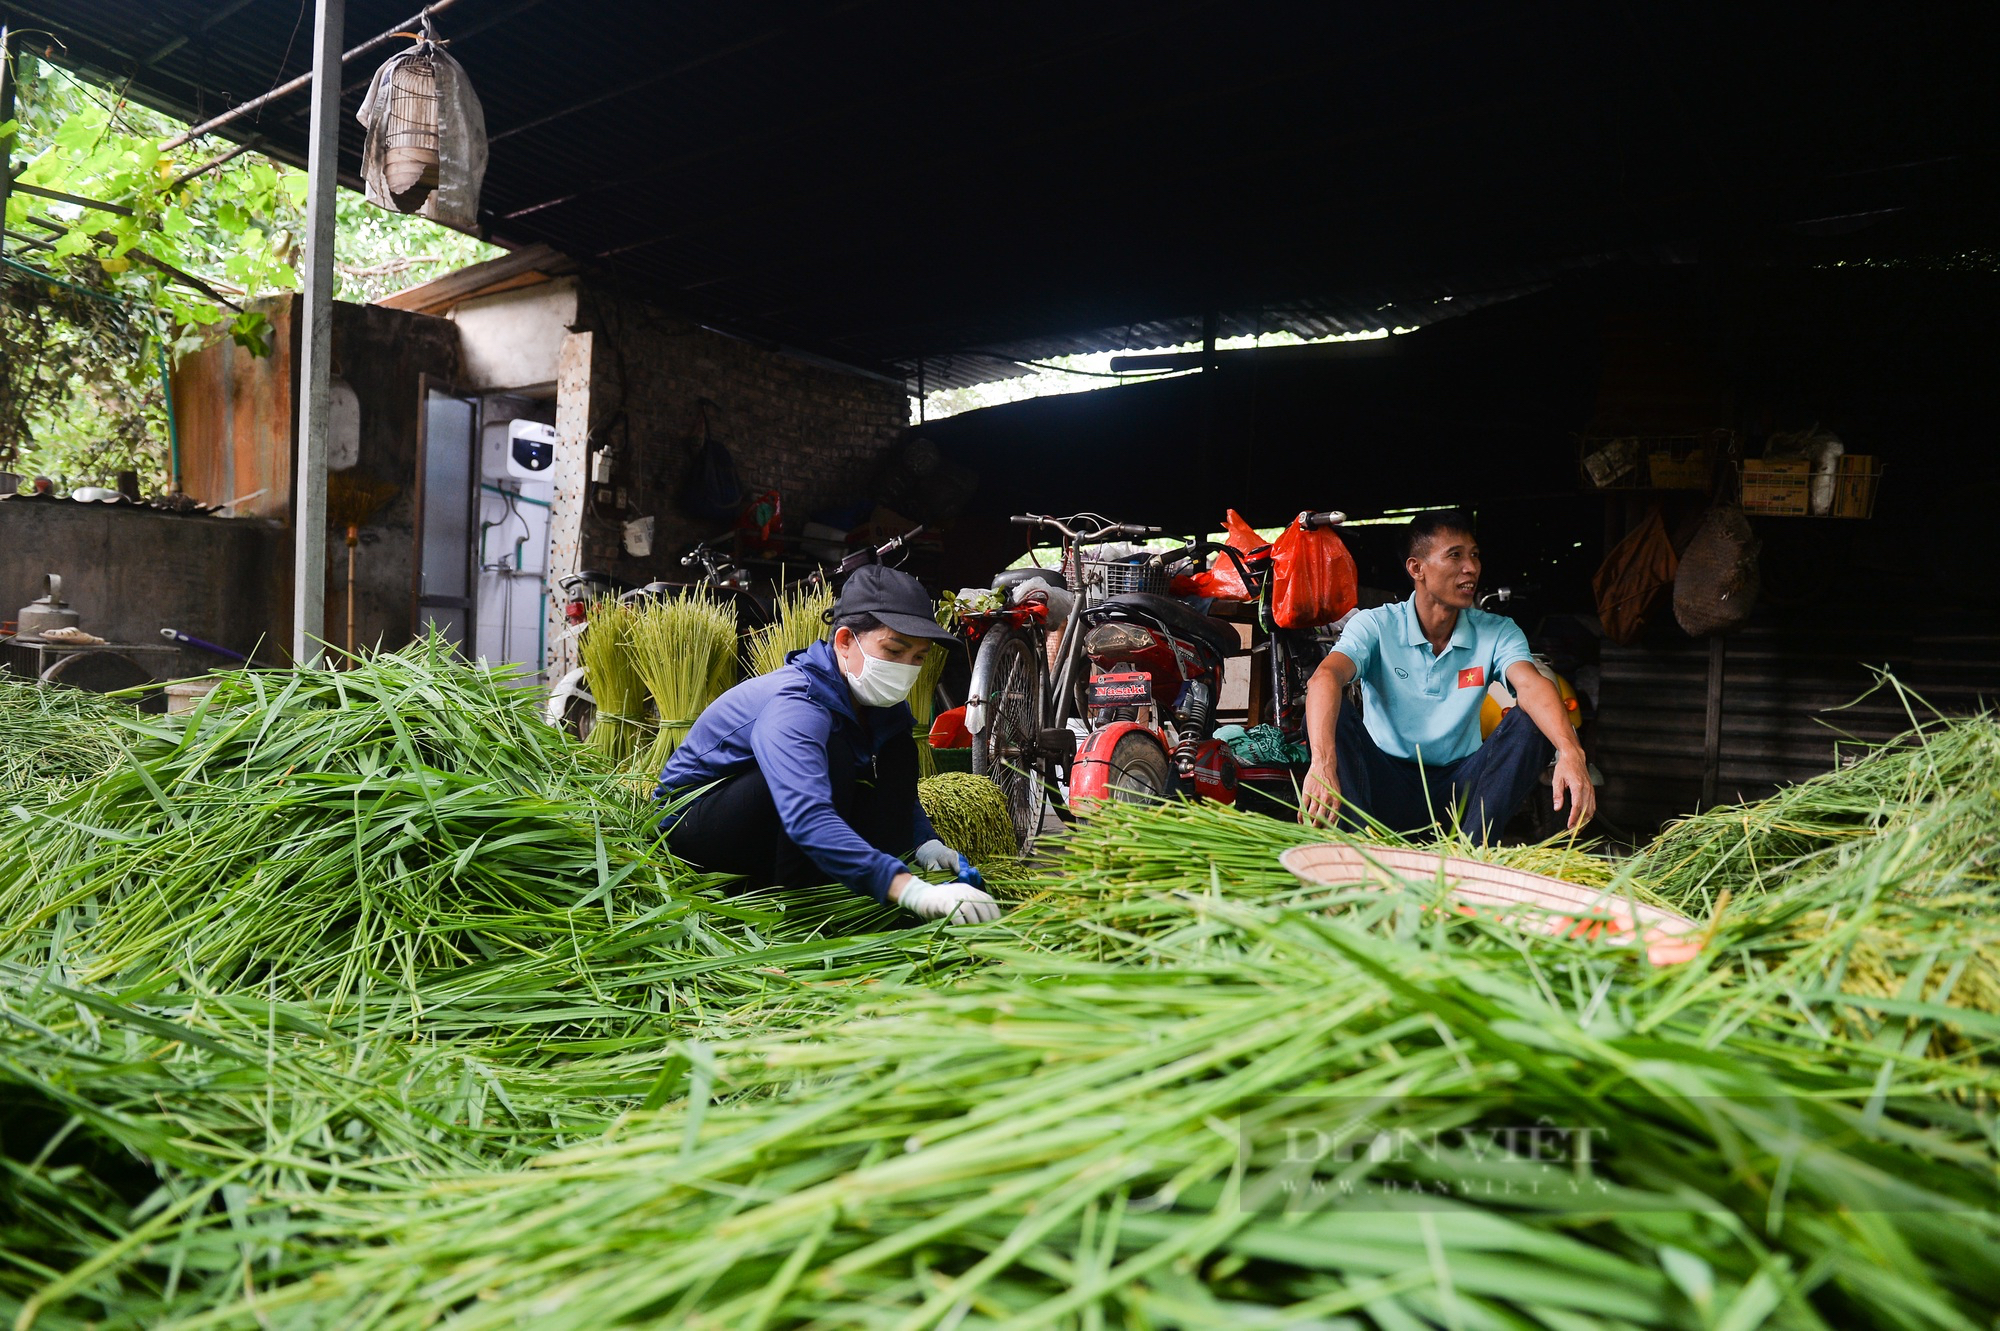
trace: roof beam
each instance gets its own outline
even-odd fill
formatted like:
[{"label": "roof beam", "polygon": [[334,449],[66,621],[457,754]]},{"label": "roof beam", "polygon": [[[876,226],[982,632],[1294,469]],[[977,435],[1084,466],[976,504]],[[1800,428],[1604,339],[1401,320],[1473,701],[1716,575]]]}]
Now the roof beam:
[{"label": "roof beam", "polygon": [[[199,138],[252,112],[312,85],[315,75],[309,71],[165,141],[160,145],[161,151],[167,151]],[[456,4],[458,0],[434,0],[410,19],[340,54],[339,62],[342,66],[404,34],[405,30],[422,25],[423,21]]]}]

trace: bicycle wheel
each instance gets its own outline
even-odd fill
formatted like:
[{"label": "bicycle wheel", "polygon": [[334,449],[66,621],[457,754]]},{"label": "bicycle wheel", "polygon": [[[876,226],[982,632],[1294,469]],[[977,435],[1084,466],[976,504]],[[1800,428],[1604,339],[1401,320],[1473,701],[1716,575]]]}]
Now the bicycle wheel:
[{"label": "bicycle wheel", "polygon": [[1151,735],[1133,730],[1121,737],[1113,748],[1106,786],[1111,799],[1131,803],[1152,803],[1165,799],[1170,791],[1171,774],[1167,754]]},{"label": "bicycle wheel", "polygon": [[972,673],[970,698],[986,700],[986,723],[972,741],[972,772],[990,779],[1002,790],[1021,846],[1026,849],[1040,830],[1049,797],[1035,746],[1042,726],[1047,686],[1047,665],[1036,642],[1027,634],[1009,631],[989,633],[983,640]]}]

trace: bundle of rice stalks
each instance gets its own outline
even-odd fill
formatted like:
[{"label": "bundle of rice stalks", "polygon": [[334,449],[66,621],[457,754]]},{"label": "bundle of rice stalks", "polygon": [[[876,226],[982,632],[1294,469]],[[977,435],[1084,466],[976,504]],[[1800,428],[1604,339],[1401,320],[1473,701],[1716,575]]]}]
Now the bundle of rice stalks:
[{"label": "bundle of rice stalks", "polygon": [[798,583],[786,589],[778,599],[773,623],[755,634],[750,644],[748,660],[752,674],[761,676],[782,668],[791,653],[806,648],[826,634],[826,614],[834,602],[834,591],[823,579],[812,583]]},{"label": "bundle of rice stalks", "polygon": [[58,798],[67,788],[100,775],[118,762],[123,753],[118,738],[118,721],[136,716],[132,704],[67,687],[45,686],[0,674],[0,807],[17,802],[42,803]]},{"label": "bundle of rice stalks", "polygon": [[697,591],[648,603],[636,613],[631,624],[630,647],[632,661],[649,695],[655,718],[654,738],[639,763],[640,770],[652,776],[661,770],[701,713],[735,682],[737,667],[737,626],[734,607],[718,603],[704,592]]},{"label": "bundle of rice stalks", "polygon": [[635,610],[613,598],[602,598],[592,604],[579,649],[596,712],[586,741],[614,767],[627,766],[649,731],[645,685],[633,649]]},{"label": "bundle of rice stalks", "polygon": [[1020,851],[1004,795],[988,778],[967,773],[944,773],[920,779],[918,789],[920,802],[942,841],[965,854],[975,864],[981,867],[1013,860]]},{"label": "bundle of rice stalks", "polygon": [[616,900],[657,900],[676,889],[672,865],[650,855],[652,832],[642,807],[539,716],[529,691],[453,660],[449,645],[435,639],[345,670],[231,674],[187,721],[134,726],[133,760],[120,771],[0,828],[0,946],[11,947],[51,931],[50,950],[83,979],[138,978],[162,968],[181,968],[210,982],[338,1001],[369,985],[410,985],[428,971],[573,946],[575,937],[608,927]]}]

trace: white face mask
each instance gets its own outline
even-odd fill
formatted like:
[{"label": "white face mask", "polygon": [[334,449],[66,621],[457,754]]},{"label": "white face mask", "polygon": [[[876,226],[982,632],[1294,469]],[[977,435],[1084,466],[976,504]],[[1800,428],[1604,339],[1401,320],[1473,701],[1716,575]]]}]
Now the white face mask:
[{"label": "white face mask", "polygon": [[857,701],[866,706],[886,707],[906,700],[914,686],[921,670],[921,665],[899,663],[873,656],[857,643],[862,657],[862,670],[858,673],[849,673],[843,668],[843,674]]}]

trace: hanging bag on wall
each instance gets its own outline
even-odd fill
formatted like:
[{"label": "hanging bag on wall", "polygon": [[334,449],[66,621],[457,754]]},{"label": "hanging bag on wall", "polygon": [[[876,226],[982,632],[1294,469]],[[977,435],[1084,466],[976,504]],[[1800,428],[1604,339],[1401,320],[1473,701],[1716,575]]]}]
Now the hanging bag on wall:
[{"label": "hanging bag on wall", "polygon": [[1684,630],[1697,637],[1727,631],[1741,625],[1753,610],[1761,585],[1758,560],[1761,547],[1740,507],[1720,506],[1708,510],[1682,557],[1674,581],[1673,605],[1676,618]]},{"label": "hanging bag on wall", "polygon": [[1592,587],[1607,639],[1625,646],[1637,639],[1659,591],[1674,584],[1679,564],[1659,508],[1656,504],[1642,523],[1614,546],[1593,578]]},{"label": "hanging bag on wall", "polygon": [[722,442],[713,437],[708,416],[708,403],[700,405],[700,441],[694,457],[691,477],[683,493],[683,503],[690,515],[699,519],[719,522],[734,521],[742,505],[744,493],[732,454]]}]

